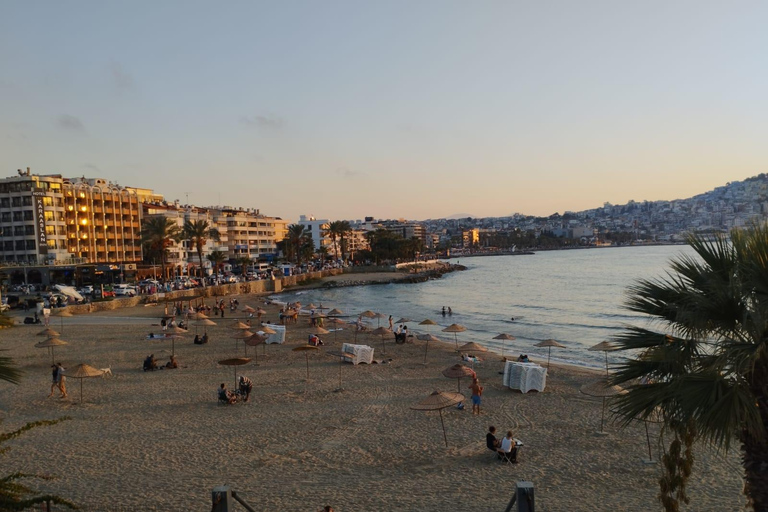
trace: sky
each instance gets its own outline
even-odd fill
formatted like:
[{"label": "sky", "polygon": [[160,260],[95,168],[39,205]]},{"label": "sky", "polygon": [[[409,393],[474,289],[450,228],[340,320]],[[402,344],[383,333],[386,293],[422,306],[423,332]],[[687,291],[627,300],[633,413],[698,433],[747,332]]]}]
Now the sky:
[{"label": "sky", "polygon": [[301,213],[323,219],[401,218],[419,220],[461,214],[483,217],[522,214],[547,215],[633,201],[685,198],[768,170],[768,1],[566,0],[516,1],[226,1],[5,1],[0,3],[0,174],[9,177],[19,168],[31,167],[34,173],[105,178],[123,185],[150,188],[182,203],[252,207],[266,214],[296,221]]}]

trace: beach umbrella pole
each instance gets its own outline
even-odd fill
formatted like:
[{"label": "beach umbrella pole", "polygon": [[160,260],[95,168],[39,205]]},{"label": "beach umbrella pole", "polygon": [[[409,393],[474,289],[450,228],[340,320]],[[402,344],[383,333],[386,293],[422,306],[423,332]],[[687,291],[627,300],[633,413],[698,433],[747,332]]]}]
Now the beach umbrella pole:
[{"label": "beach umbrella pole", "polygon": [[306,366],[307,376],[307,380],[309,380],[309,371],[308,358],[308,354],[306,350],[305,352]]},{"label": "beach umbrella pole", "polygon": [[604,351],[605,355],[606,372],[606,376],[610,375],[609,374],[608,371],[608,366],[607,351]]},{"label": "beach umbrella pole", "polygon": [[603,397],[602,402],[601,417],[600,430],[600,434],[603,434],[603,432],[604,416],[606,399],[607,398]]},{"label": "beach umbrella pole", "polygon": [[443,431],[446,448],[448,447],[447,437],[443,419],[442,414],[442,409],[437,410],[439,411],[441,422],[442,427]]},{"label": "beach umbrella pole", "polygon": [[547,370],[549,370],[550,365],[551,353],[551,348],[553,347],[549,347],[548,356]]},{"label": "beach umbrella pole", "polygon": [[343,389],[342,388],[342,371],[343,361],[343,357],[340,357],[339,360],[340,361],[339,368],[339,390]]},{"label": "beach umbrella pole", "polygon": [[458,388],[457,390],[460,394],[460,384],[461,378],[457,378]]},{"label": "beach umbrella pole", "polygon": [[80,382],[80,392],[81,390],[80,397],[80,403],[82,403],[83,397],[83,380],[81,377]]},{"label": "beach umbrella pole", "polygon": [[427,341],[425,345],[425,351],[424,360],[424,364],[428,363],[427,362],[427,358],[428,346],[429,341]]},{"label": "beach umbrella pole", "polygon": [[648,423],[646,420],[642,420],[644,421],[647,440],[648,448],[649,458],[648,462],[650,463],[654,462],[653,459],[652,455],[650,438],[649,434]]}]

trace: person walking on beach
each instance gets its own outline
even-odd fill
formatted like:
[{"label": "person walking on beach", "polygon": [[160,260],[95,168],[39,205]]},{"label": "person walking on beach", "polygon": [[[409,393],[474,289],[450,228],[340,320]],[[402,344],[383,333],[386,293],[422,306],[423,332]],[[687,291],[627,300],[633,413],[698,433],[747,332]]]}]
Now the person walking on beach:
[{"label": "person walking on beach", "polygon": [[475,414],[480,415],[481,398],[484,387],[480,383],[478,378],[475,377],[470,387],[472,393],[471,397],[472,403],[472,409],[473,415]]},{"label": "person walking on beach", "polygon": [[393,318],[391,314],[389,317],[389,330],[392,330],[393,328]]},{"label": "person walking on beach", "polygon": [[60,362],[52,366],[52,384],[50,392],[49,397],[53,396],[54,387],[58,388],[61,394],[60,398],[67,398],[67,395],[65,382],[65,378],[63,374],[65,370]]}]

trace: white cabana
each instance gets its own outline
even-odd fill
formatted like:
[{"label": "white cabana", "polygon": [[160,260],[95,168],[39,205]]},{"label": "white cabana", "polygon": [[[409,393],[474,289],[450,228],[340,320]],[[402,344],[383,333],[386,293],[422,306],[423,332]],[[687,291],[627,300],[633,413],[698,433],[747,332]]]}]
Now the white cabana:
[{"label": "white cabana", "polygon": [[374,356],[374,348],[366,345],[358,345],[345,343],[342,347],[342,352],[353,355],[353,357],[344,358],[356,365],[360,363],[372,364]]},{"label": "white cabana", "polygon": [[513,389],[517,389],[525,393],[533,389],[539,391],[543,391],[546,386],[546,380],[547,370],[539,365],[534,363],[520,363],[511,361],[507,361],[505,365],[503,377],[503,385]]}]

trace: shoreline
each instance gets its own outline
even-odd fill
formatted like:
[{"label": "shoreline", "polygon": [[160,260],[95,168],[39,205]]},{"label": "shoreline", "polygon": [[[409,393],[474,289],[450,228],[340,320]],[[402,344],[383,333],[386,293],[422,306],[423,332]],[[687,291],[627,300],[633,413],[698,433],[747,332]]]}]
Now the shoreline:
[{"label": "shoreline", "polygon": [[[314,352],[296,352],[311,331],[306,316],[287,326],[286,344],[249,349],[250,363],[237,369],[255,382],[248,404],[217,405],[214,391],[222,381],[233,387],[233,368],[217,365],[217,361],[243,355],[243,344],[232,339],[234,321],[246,319],[243,313],[210,316],[217,325],[207,327],[212,342],[193,346],[189,336],[174,343],[180,369],[141,372],[141,361],[151,352],[163,363],[171,353],[171,343],[144,339],[157,328],[163,305],[150,308],[139,306],[64,319],[61,337],[70,344],[56,349],[55,357],[69,369],[82,362],[98,368],[110,367],[113,377],[85,379],[83,404],[79,404],[79,382],[69,378],[70,399],[48,398],[51,355],[33,346],[41,326],[19,326],[2,332],[2,346],[25,373],[21,387],[0,382],[0,412],[6,432],[28,421],[69,416],[73,419],[54,426],[35,429],[9,442],[6,467],[25,472],[53,474],[54,480],[29,482],[34,489],[72,499],[85,510],[208,510],[212,488],[227,483],[254,508],[295,511],[317,510],[330,503],[338,512],[365,510],[451,510],[467,500],[466,484],[472,482],[472,510],[503,510],[512,495],[508,485],[499,493],[499,482],[534,481],[539,507],[551,512],[594,509],[594,502],[618,511],[639,512],[657,508],[657,466],[640,462],[647,454],[644,426],[634,423],[623,430],[607,423],[605,436],[594,436],[600,420],[601,401],[579,393],[579,387],[600,377],[598,371],[552,364],[545,391],[522,394],[502,386],[500,357],[490,351],[474,368],[485,387],[482,416],[450,406],[442,413],[449,445],[445,448],[438,414],[409,409],[434,390],[457,391],[457,380],[443,377],[441,371],[459,361],[452,342],[426,344],[415,339],[403,345],[348,329],[321,336],[327,344]],[[697,445],[696,481],[689,484],[690,508],[705,511],[734,511],[742,509],[741,478],[730,467],[739,467],[737,451],[725,458]],[[500,464],[485,448],[484,435],[491,423],[502,431],[511,430],[526,443],[517,466]],[[381,364],[352,366],[328,355],[356,337],[358,343],[370,345]],[[268,318],[276,320],[278,308],[253,295],[239,295],[240,304],[266,308]],[[106,328],[111,316],[126,317],[125,323]]]}]

